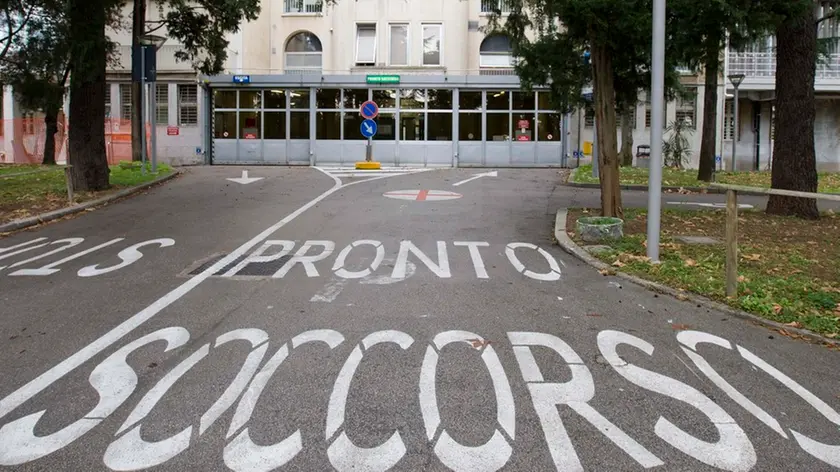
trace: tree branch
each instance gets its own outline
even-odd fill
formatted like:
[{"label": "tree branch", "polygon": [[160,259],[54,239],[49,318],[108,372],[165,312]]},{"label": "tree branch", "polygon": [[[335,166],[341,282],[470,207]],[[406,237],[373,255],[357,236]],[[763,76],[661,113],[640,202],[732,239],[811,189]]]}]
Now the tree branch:
[{"label": "tree branch", "polygon": [[825,15],[821,18],[816,21],[815,25],[819,25],[823,22],[834,18],[837,17],[838,13],[838,8],[833,8],[832,11]]},{"label": "tree branch", "polygon": [[6,55],[12,44],[14,37],[23,29],[30,19],[33,12],[34,8],[29,9],[21,23],[15,31],[11,29],[12,22],[11,18],[10,9],[7,7],[4,11],[6,18],[7,23],[10,27],[9,35],[1,40],[5,42],[2,52],[0,52],[0,58],[5,58]]},{"label": "tree branch", "polygon": [[[144,32],[144,35],[152,34],[154,32],[168,25],[168,21],[163,20],[155,23],[160,23],[159,25]],[[146,23],[150,23],[152,22],[148,22]]]}]

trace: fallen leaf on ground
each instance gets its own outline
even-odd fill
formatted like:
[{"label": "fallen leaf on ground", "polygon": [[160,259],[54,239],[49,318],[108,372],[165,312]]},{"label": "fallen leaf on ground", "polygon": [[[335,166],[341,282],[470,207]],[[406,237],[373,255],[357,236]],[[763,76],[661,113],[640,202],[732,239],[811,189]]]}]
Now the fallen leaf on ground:
[{"label": "fallen leaf on ground", "polygon": [[741,283],[747,282],[750,280],[745,277],[746,276],[740,275],[737,280]]},{"label": "fallen leaf on ground", "polygon": [[626,265],[619,260],[617,260],[613,262],[612,265],[616,267],[623,267]]},{"label": "fallen leaf on ground", "polygon": [[789,326],[790,327],[800,329],[803,327],[801,323],[797,321],[793,321],[795,322],[786,323],[785,326]]},{"label": "fallen leaf on ground", "polygon": [[773,312],[778,315],[779,314],[782,312],[783,308],[782,306],[778,304],[774,304],[773,307]]},{"label": "fallen leaf on ground", "polygon": [[827,334],[826,337],[830,339],[833,339],[837,338],[840,334],[840,333],[830,333],[832,334]]},{"label": "fallen leaf on ground", "polygon": [[473,348],[478,349],[480,349],[487,346],[491,344],[490,340],[470,339],[472,340],[468,340],[471,344]]},{"label": "fallen leaf on ground", "polygon": [[692,259],[689,259],[685,261],[685,266],[689,267],[693,267],[697,265],[697,263],[696,261]]},{"label": "fallen leaf on ground", "polygon": [[589,313],[585,316],[594,317],[601,317],[602,315],[595,313]]},{"label": "fallen leaf on ground", "polygon": [[744,259],[752,261],[759,261],[761,258],[761,254],[744,254],[743,257]]},{"label": "fallen leaf on ground", "polygon": [[679,300],[682,301],[686,301],[689,299],[688,296],[687,296],[683,294],[679,294],[675,297]]},{"label": "fallen leaf on ground", "polygon": [[598,272],[602,275],[605,276],[615,275],[615,273],[613,270],[609,269],[603,269]]},{"label": "fallen leaf on ground", "polygon": [[684,324],[672,324],[672,329],[680,331],[685,330],[689,330],[692,328],[688,325]]}]

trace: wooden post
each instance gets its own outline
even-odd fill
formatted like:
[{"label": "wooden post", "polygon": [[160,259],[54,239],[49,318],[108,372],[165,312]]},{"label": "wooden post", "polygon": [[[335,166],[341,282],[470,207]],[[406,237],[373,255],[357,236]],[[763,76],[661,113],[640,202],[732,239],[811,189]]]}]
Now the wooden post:
[{"label": "wooden post", "polygon": [[68,200],[71,205],[74,203],[74,197],[72,180],[71,173],[71,165],[66,165],[64,169],[65,173],[66,186],[67,190]]},{"label": "wooden post", "polygon": [[737,239],[738,205],[737,207],[737,192],[731,189],[727,189],[726,196],[726,262],[726,296],[736,298],[738,294],[738,262]]}]

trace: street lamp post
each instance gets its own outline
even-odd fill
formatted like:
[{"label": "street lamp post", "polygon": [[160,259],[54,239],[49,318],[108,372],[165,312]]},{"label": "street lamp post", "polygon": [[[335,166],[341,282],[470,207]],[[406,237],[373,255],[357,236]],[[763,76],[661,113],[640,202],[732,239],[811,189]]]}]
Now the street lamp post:
[{"label": "street lamp post", "polygon": [[[156,53],[165,42],[167,38],[155,35],[148,34],[140,37],[141,57],[141,116],[146,110],[147,102],[146,98],[148,95],[148,110],[151,128],[151,140],[150,155],[152,166],[151,173],[157,174],[156,134],[157,121],[156,110]],[[143,169],[145,173],[145,116],[141,121],[142,130],[141,147],[144,156]],[[150,49],[153,51],[151,57],[154,58],[151,65],[146,63],[146,51]],[[149,71],[146,70],[147,66],[151,66]],[[149,85],[149,91],[146,90],[147,84]]]},{"label": "street lamp post", "polygon": [[647,237],[647,255],[652,262],[659,263],[660,226],[663,158],[662,153],[663,144],[662,139],[664,124],[664,104],[665,46],[666,0],[653,0],[653,21],[651,77],[651,108],[649,181],[648,202]]},{"label": "street lamp post", "polygon": [[745,78],[745,74],[730,74],[728,77],[734,88],[733,119],[732,153],[730,165],[730,171],[733,172],[736,170],[736,150],[739,126],[739,87]]}]

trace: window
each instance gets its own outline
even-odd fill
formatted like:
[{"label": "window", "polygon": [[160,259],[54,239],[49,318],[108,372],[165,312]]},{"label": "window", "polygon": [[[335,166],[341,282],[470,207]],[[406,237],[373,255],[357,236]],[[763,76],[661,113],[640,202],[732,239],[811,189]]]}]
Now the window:
[{"label": "window", "polygon": [[[650,97],[647,97],[645,104],[645,128],[651,128],[651,122],[652,118]],[[663,102],[663,128],[668,126],[667,119],[667,102]]]},{"label": "window", "polygon": [[[636,126],[636,106],[632,106],[629,113],[630,128],[635,130]],[[620,129],[621,126],[623,114],[617,111],[616,117],[617,125]]]},{"label": "window", "polygon": [[264,108],[269,109],[286,109],[286,90],[274,89],[272,90],[264,90]]},{"label": "window", "polygon": [[179,115],[178,122],[179,126],[192,126],[198,124],[198,89],[196,85],[185,85],[178,85],[178,99]]},{"label": "window", "polygon": [[500,34],[494,34],[485,38],[480,45],[480,67],[499,68],[508,68],[513,67],[514,63],[512,54],[512,50],[508,36]]},{"label": "window", "polygon": [[[451,110],[453,103],[453,95],[452,90],[438,90],[430,89],[428,92],[428,108],[436,110]],[[479,104],[480,102],[480,91],[479,93]]]},{"label": "window", "polygon": [[504,91],[486,91],[487,106],[487,110],[510,110],[510,92],[502,90]]},{"label": "window", "polygon": [[390,89],[386,90],[380,89],[374,89],[372,92],[372,98],[374,102],[376,102],[380,109],[396,109],[396,90]]},{"label": "window", "polygon": [[400,109],[404,110],[413,109],[422,109],[425,107],[426,99],[426,94],[424,89],[400,89]]},{"label": "window", "polygon": [[[106,84],[105,89],[105,115],[106,119],[111,117],[111,84]],[[2,107],[2,101],[0,101],[0,107]]]},{"label": "window", "polygon": [[733,101],[728,99],[725,103],[724,120],[724,140],[732,140],[734,132],[733,107]]},{"label": "window", "polygon": [[316,92],[316,107],[319,109],[339,109],[341,106],[341,89],[318,89]]},{"label": "window", "polygon": [[373,65],[376,61],[376,24],[358,24],[356,36],[356,65]]},{"label": "window", "polygon": [[510,0],[481,0],[481,13],[488,14],[498,11],[502,14],[511,13],[512,7]]},{"label": "window", "polygon": [[168,111],[169,113],[169,105],[168,101],[169,97],[168,90],[168,84],[159,84],[161,83],[155,85],[155,109],[156,113],[155,117],[157,125],[168,125],[169,121]]},{"label": "window", "polygon": [[459,115],[459,141],[482,141],[482,113],[469,113],[461,112]]},{"label": "window", "polygon": [[237,104],[237,92],[233,90],[214,90],[214,107],[217,109],[235,109]]},{"label": "window", "polygon": [[341,126],[341,118],[339,112],[316,112],[316,139],[321,140],[340,140]]},{"label": "window", "polygon": [[483,110],[482,101],[482,93],[474,91],[465,91],[461,90],[459,96],[459,110]]},{"label": "window", "polygon": [[452,141],[452,113],[446,112],[448,113],[428,113],[427,118],[428,135],[427,139],[431,141]]},{"label": "window", "polygon": [[425,113],[421,111],[422,112],[400,112],[400,135],[399,139],[402,141],[425,141]]},{"label": "window", "polygon": [[286,138],[286,111],[276,112],[269,111],[264,113],[264,139],[276,139],[281,140]]},{"label": "window", "polygon": [[239,116],[239,139],[253,140],[260,139],[261,117],[261,113],[258,111],[249,111],[243,110],[238,112]]},{"label": "window", "polygon": [[593,128],[595,125],[595,116],[594,109],[591,104],[587,104],[585,108],[584,123],[585,128]]},{"label": "window", "polygon": [[559,142],[561,135],[561,115],[557,113],[540,113],[539,116],[537,125],[538,131],[538,141],[550,141]]},{"label": "window", "polygon": [[291,109],[303,109],[308,110],[310,107],[310,89],[302,89],[300,90],[293,90],[289,91],[289,103]]},{"label": "window", "polygon": [[119,84],[120,98],[120,118],[123,120],[132,120],[132,93],[130,84]]},{"label": "window", "polygon": [[423,60],[422,64],[428,66],[437,66],[442,65],[442,42],[443,26],[440,24],[424,24],[422,27],[423,41]]},{"label": "window", "polygon": [[323,7],[323,0],[285,0],[284,5],[284,13],[291,14],[313,14],[322,13]]},{"label": "window", "polygon": [[677,121],[683,121],[689,128],[695,128],[697,123],[696,110],[696,88],[691,91],[689,91],[690,95],[688,98],[678,98],[676,105],[676,113],[675,117]]},{"label": "window", "polygon": [[322,59],[323,51],[321,42],[317,36],[309,32],[300,32],[290,37],[285,48],[285,68],[287,72],[294,72],[305,73],[309,71],[319,71],[322,67]]},{"label": "window", "polygon": [[409,63],[409,46],[408,42],[409,36],[409,26],[406,24],[392,24],[390,27],[390,37],[389,65],[396,66],[407,66]]},{"label": "window", "polygon": [[235,111],[217,112],[214,113],[214,121],[213,125],[214,131],[214,137],[218,139],[236,139],[236,128],[237,116]]}]

